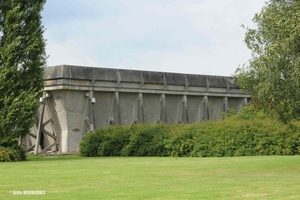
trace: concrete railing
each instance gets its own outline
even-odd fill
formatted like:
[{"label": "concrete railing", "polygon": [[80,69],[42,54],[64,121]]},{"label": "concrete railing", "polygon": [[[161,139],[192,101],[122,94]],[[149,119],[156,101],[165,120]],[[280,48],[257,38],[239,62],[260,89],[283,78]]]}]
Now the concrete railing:
[{"label": "concrete railing", "polygon": [[247,93],[243,93],[231,77],[198,75],[144,71],[98,68],[62,65],[63,66],[46,67],[44,71],[45,84],[44,95],[40,100],[41,104],[40,112],[37,117],[36,124],[29,135],[23,139],[23,143],[29,151],[34,149],[36,153],[44,153],[50,150],[62,153],[71,153],[78,152],[80,143],[83,137],[89,132],[101,127],[106,127],[112,125],[126,125],[136,123],[198,123],[205,120],[217,120],[223,112],[227,112],[229,108],[234,108],[238,113],[247,102],[250,97]]}]

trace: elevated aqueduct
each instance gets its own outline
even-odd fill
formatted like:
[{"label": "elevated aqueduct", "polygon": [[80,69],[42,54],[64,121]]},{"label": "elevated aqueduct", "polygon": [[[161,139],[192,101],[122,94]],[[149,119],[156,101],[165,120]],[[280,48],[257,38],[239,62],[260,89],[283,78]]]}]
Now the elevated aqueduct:
[{"label": "elevated aqueduct", "polygon": [[98,128],[114,125],[126,125],[136,123],[198,123],[204,120],[216,120],[220,117],[222,112],[227,112],[228,108],[233,108],[238,112],[249,101],[249,94],[242,92],[231,77],[184,74],[146,71],[128,70],[101,68],[62,65],[60,66],[46,67],[44,71],[45,88],[43,97],[40,98],[41,105],[37,116],[35,125],[27,136],[21,141],[27,150],[37,153],[45,153],[49,151],[56,151],[60,153],[74,153],[79,151],[79,145],[83,137],[88,133]]}]

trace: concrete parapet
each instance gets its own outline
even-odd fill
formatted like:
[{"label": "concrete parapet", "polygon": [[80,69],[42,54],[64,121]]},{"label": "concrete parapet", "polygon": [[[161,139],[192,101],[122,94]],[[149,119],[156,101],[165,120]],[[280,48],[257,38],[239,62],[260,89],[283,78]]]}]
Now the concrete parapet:
[{"label": "concrete parapet", "polygon": [[[54,151],[57,150],[62,153],[73,153],[79,151],[79,145],[83,137],[88,133],[98,128],[114,125],[126,125],[136,123],[198,123],[205,120],[218,120],[222,112],[227,112],[229,108],[233,108],[238,112],[247,102],[250,97],[247,93],[241,92],[239,86],[235,84],[232,77],[198,75],[130,70],[86,67],[63,65],[60,66],[46,67],[44,71],[45,88],[43,101],[44,111],[40,110],[38,117],[43,116],[43,121],[33,127],[32,132],[23,143],[31,150],[35,148],[36,152],[45,152],[50,150]],[[41,137],[36,137],[40,134]]]}]

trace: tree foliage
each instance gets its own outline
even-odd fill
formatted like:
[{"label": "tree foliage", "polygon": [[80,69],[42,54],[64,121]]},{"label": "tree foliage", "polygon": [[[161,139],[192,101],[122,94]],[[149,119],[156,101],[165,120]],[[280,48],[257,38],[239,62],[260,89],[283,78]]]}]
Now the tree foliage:
[{"label": "tree foliage", "polygon": [[248,65],[240,67],[236,70],[235,74],[238,84],[244,89],[252,94],[253,102],[257,105],[271,112],[276,118],[285,123],[291,122],[291,120],[300,118],[300,33],[300,1],[296,0],[269,0],[259,13],[255,14],[253,21],[257,26],[256,30],[248,28],[245,37],[245,42],[252,53],[252,58]]},{"label": "tree foliage", "polygon": [[43,67],[46,63],[45,42],[42,35],[45,30],[41,24],[41,13],[46,0],[1,0],[0,3],[0,96],[0,146],[10,146],[18,138],[27,134],[32,127],[38,106],[38,98],[41,94],[43,87]]}]

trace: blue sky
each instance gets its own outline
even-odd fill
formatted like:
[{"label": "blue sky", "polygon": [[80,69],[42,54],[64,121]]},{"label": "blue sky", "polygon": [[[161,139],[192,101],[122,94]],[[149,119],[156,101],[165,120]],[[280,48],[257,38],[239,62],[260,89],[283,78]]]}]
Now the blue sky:
[{"label": "blue sky", "polygon": [[252,20],[254,14],[260,11],[265,4],[263,0],[125,0],[48,0],[42,13],[44,25],[46,29],[44,36],[47,41],[48,66],[65,64],[112,68],[171,72],[182,73],[216,75],[232,75],[238,66],[248,62],[251,57],[251,53],[243,42],[245,31],[241,26],[243,24],[249,27],[254,27]]}]

